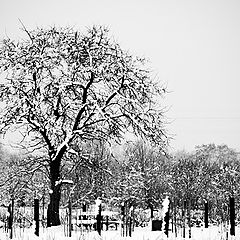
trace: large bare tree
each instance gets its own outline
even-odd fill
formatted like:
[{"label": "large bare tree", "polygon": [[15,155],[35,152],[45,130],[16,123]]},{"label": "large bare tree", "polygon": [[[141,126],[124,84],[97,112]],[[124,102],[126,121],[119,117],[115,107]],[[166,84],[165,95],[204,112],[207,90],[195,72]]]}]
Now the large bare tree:
[{"label": "large bare tree", "polygon": [[106,140],[115,139],[120,139],[127,130],[160,144],[165,144],[166,139],[163,121],[163,109],[161,105],[161,97],[165,94],[165,89],[155,82],[145,64],[144,59],[136,57],[121,49],[119,45],[109,36],[107,28],[94,26],[82,34],[70,28],[56,28],[29,30],[23,27],[26,34],[26,39],[17,42],[7,38],[2,41],[0,47],[0,67],[1,71],[0,100],[2,104],[0,123],[0,131],[5,132],[14,127],[21,127],[23,136],[31,136],[31,148],[44,150],[47,157],[47,165],[49,172],[50,186],[51,190],[49,207],[50,225],[59,225],[59,205],[61,192],[61,165],[65,155],[71,151],[71,145],[76,141],[86,141],[96,139]]}]

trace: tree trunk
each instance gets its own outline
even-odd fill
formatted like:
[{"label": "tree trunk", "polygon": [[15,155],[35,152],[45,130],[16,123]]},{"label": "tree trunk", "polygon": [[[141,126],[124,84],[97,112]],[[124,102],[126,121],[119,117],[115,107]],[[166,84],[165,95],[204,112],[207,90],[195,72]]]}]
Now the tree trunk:
[{"label": "tree trunk", "polygon": [[51,194],[50,195],[50,204],[48,206],[48,214],[47,219],[48,217],[47,226],[49,227],[53,226],[57,226],[60,225],[59,209],[61,193],[60,188],[60,186],[58,186],[51,189],[53,190]]},{"label": "tree trunk", "polygon": [[50,163],[50,175],[51,185],[50,202],[48,206],[47,223],[47,227],[56,226],[60,225],[59,209],[61,196],[61,184],[56,184],[60,179],[60,165],[61,161],[60,159],[56,159]]}]

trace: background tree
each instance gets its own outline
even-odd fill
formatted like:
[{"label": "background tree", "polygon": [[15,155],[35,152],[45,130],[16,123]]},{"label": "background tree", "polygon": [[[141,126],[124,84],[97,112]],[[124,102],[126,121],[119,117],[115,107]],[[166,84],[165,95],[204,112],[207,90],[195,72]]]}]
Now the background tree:
[{"label": "background tree", "polygon": [[[240,164],[238,155],[236,151],[230,148],[224,144],[223,145],[207,144],[207,145],[196,146],[196,158],[208,165],[209,170],[205,175],[205,182],[207,182],[205,189],[205,197],[211,204],[211,209],[213,217],[217,218],[222,221],[226,221],[228,218],[228,211],[229,197],[236,197],[236,206],[240,205],[237,200],[238,198]],[[207,191],[209,195],[206,195]]]},{"label": "background tree", "polygon": [[140,181],[142,186],[141,189],[141,196],[139,200],[142,206],[150,208],[158,207],[158,206],[167,190],[166,185],[167,166],[166,161],[168,161],[168,158],[165,152],[157,147],[153,146],[149,143],[140,140],[135,142],[130,143],[126,146],[125,155],[125,159],[126,163],[130,169],[129,173],[134,172],[138,173],[141,177]]},{"label": "background tree", "polygon": [[111,198],[111,186],[110,181],[112,177],[111,165],[113,160],[111,159],[113,158],[108,148],[108,144],[104,142],[98,140],[96,141],[92,141],[84,144],[80,143],[73,147],[75,154],[69,154],[68,159],[64,163],[65,165],[63,169],[63,179],[65,175],[67,178],[73,180],[74,184],[74,190],[72,194],[72,198],[75,203],[83,201],[86,202],[93,202],[99,197],[105,200]]},{"label": "background tree", "polygon": [[48,166],[51,193],[49,208],[49,225],[60,225],[59,206],[61,191],[61,169],[65,155],[69,152],[76,141],[86,141],[99,139],[104,140],[114,139],[119,140],[125,132],[131,130],[134,134],[138,134],[160,145],[164,145],[166,140],[163,122],[163,110],[159,103],[161,102],[160,98],[165,91],[162,87],[156,84],[144,64],[144,59],[137,58],[122,50],[108,35],[108,31],[102,27],[93,27],[83,34],[70,28],[62,28],[38,29],[30,31],[24,28],[28,38],[18,42],[12,40],[8,38],[3,40],[0,47],[0,68],[5,80],[0,84],[0,100],[4,107],[1,112],[0,131],[5,132],[11,128],[20,128],[24,137],[30,136],[32,149],[40,149],[45,157],[44,165]]},{"label": "background tree", "polygon": [[3,201],[8,202],[12,198],[19,202],[23,202],[28,205],[32,205],[32,200],[37,193],[41,193],[42,187],[44,187],[39,184],[44,182],[44,174],[42,171],[42,167],[38,161],[34,161],[38,158],[35,156],[27,156],[22,152],[17,154],[15,153],[10,153],[5,150],[4,157],[1,161],[0,174],[1,178],[1,182],[0,186],[2,198]]},{"label": "background tree", "polygon": [[185,154],[180,156],[178,157],[180,158],[175,159],[172,165],[169,183],[172,197],[175,198],[180,205],[179,207],[183,207],[183,202],[186,201],[188,202],[188,205],[196,200],[201,194],[200,195],[200,190],[198,187],[198,185],[201,180],[199,177],[199,165],[191,154]]},{"label": "background tree", "polygon": [[214,162],[215,162],[220,166],[225,163],[230,163],[238,161],[238,155],[236,151],[230,148],[226,145],[224,144],[220,145],[210,144],[202,144],[204,145],[196,146],[195,149],[195,154],[197,158],[203,161]]},{"label": "background tree", "polygon": [[204,202],[208,201],[210,208],[210,217],[214,219],[225,221],[228,217],[228,212],[229,196],[235,196],[236,200],[236,205],[238,205],[239,173],[239,168],[240,164],[238,155],[234,150],[229,148],[225,145],[208,144],[208,145],[197,146],[195,152],[190,153],[184,152],[176,154],[173,158],[173,161],[167,162],[172,165],[169,177],[170,175],[169,187],[171,196],[180,200],[178,206],[181,208],[183,204],[182,201],[191,199],[192,209],[204,209]]}]

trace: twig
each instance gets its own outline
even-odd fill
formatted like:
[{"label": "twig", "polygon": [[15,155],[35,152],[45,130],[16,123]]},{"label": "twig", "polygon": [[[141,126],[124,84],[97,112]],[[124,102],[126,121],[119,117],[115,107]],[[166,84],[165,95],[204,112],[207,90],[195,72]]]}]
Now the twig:
[{"label": "twig", "polygon": [[33,42],[33,39],[30,33],[26,28],[22,21],[18,18],[19,21],[23,28],[23,29],[28,35],[32,42]]}]

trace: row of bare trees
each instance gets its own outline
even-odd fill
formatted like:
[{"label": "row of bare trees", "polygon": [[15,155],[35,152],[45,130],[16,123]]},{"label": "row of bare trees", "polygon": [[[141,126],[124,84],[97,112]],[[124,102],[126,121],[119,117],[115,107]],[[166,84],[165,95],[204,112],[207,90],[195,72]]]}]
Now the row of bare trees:
[{"label": "row of bare trees", "polygon": [[[138,176],[134,186],[135,189],[129,192],[139,194],[134,197],[135,202],[149,208],[153,207],[157,208],[161,207],[162,202],[165,196],[169,196],[175,208],[182,211],[185,202],[189,204],[188,208],[194,210],[203,210],[205,201],[209,203],[210,211],[210,217],[224,222],[229,216],[229,198],[234,196],[236,203],[236,208],[238,213],[240,202],[239,196],[240,192],[240,158],[239,153],[225,145],[219,145],[211,144],[196,146],[195,151],[189,153],[184,151],[173,154],[165,154],[160,150],[140,142],[127,146],[124,166],[126,166],[124,173],[129,177],[134,176]],[[133,186],[131,183],[129,184],[122,179],[126,186]],[[133,197],[130,193],[129,198]]]},{"label": "row of bare trees", "polygon": [[[217,146],[213,144],[198,146],[193,153],[179,152],[173,155],[168,155],[157,148],[143,142],[144,141],[129,142],[124,145],[116,147],[111,152],[109,145],[97,141],[86,144],[83,146],[78,145],[75,149],[75,158],[65,162],[62,171],[63,178],[72,180],[74,184],[71,190],[71,197],[74,204],[78,205],[82,202],[94,203],[98,196],[106,203],[112,206],[116,206],[120,208],[122,202],[126,202],[130,205],[147,209],[160,208],[163,200],[168,195],[173,203],[174,201],[175,208],[181,210],[186,201],[191,204],[191,209],[196,210],[203,209],[205,201],[209,202],[210,210],[210,217],[217,220],[225,221],[228,215],[228,205],[229,197],[235,197],[237,210],[239,206],[240,161],[238,153],[224,145]],[[9,178],[5,178],[5,182],[1,186],[2,192],[7,196],[15,193],[15,198],[30,204],[35,193],[41,194],[48,189],[46,174],[45,176],[42,171],[35,170],[34,178],[22,171],[12,171],[20,168],[18,163],[26,161],[18,156],[9,156],[12,161],[2,159],[2,165],[5,171],[10,172]],[[66,200],[63,196],[61,205],[66,204]],[[25,172],[31,168],[27,165],[25,165]]]}]

